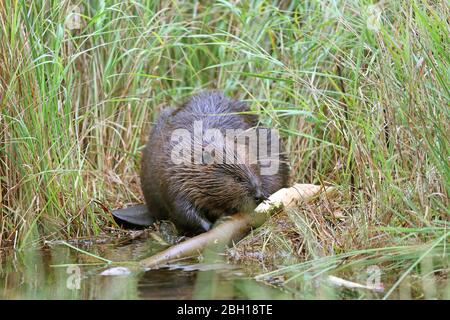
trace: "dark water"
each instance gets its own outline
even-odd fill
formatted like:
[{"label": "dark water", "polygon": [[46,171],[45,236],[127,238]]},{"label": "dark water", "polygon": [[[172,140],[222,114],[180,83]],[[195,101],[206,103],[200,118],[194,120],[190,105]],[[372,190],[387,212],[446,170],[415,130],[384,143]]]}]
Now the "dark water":
[{"label": "dark water", "polygon": [[[17,252],[2,252],[0,258],[0,299],[235,299],[244,298],[257,299],[290,298],[280,290],[262,284],[245,276],[242,270],[221,260],[217,255],[212,259],[180,262],[164,269],[145,271],[135,270],[125,275],[105,276],[100,273],[112,267],[107,263],[60,243],[52,245],[44,249],[36,249]],[[100,257],[114,261],[114,266],[127,266],[127,262],[140,260],[162,249],[158,242],[148,240],[134,240],[125,244],[74,245]]]},{"label": "dark water", "polygon": [[[71,247],[64,243],[54,243],[43,249],[33,249],[18,251],[0,251],[0,299],[361,299],[381,299],[403,273],[393,272],[384,272],[381,279],[386,289],[385,293],[363,290],[353,290],[320,285],[313,279],[302,280],[298,283],[291,281],[281,289],[274,281],[272,286],[259,282],[248,276],[241,267],[227,263],[221,255],[206,253],[202,259],[179,261],[163,269],[144,271],[134,267],[132,263],[155,254],[165,248],[160,241],[149,239],[126,240],[120,243],[89,244],[90,242],[70,242]],[[407,282],[415,285],[400,285],[388,299],[448,299],[450,285],[442,275],[433,277],[434,281],[430,282],[430,274],[424,278],[412,273]],[[121,267],[129,272],[122,275],[102,275],[103,271]],[[364,284],[364,278],[358,279],[354,272],[343,277]],[[110,260],[114,263],[108,263],[101,259]],[[81,252],[75,248],[86,250]],[[364,272],[358,273],[364,276]]]}]

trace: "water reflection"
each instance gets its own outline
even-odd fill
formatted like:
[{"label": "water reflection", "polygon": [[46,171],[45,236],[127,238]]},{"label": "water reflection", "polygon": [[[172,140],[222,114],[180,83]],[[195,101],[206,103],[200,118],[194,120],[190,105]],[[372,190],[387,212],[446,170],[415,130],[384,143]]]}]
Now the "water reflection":
[{"label": "water reflection", "polygon": [[[128,262],[137,261],[150,256],[165,248],[158,242],[151,239],[136,240],[113,244],[72,244],[93,255],[89,255],[62,244],[54,244],[44,249],[25,250],[20,252],[10,251],[0,251],[0,299],[183,299],[365,299],[381,299],[385,293],[332,287],[309,277],[307,273],[295,275],[288,281],[282,277],[272,277],[273,287],[250,279],[240,267],[226,263],[219,254],[204,252],[202,260],[181,261],[164,269],[144,271],[131,269],[131,274],[116,276],[105,276],[100,273],[112,267],[92,254],[116,262],[114,266],[130,266]],[[427,282],[431,274],[420,279],[412,272],[391,295],[389,299],[408,298],[422,299],[427,297],[423,287],[417,284],[425,283],[431,288]],[[434,297],[448,299],[449,286],[446,268],[433,276]],[[387,272],[382,274],[382,280],[388,290],[398,280],[399,272]],[[342,275],[344,279],[364,283],[365,270],[357,270]],[[282,284],[283,290],[278,286],[276,281]]]},{"label": "water reflection", "polygon": [[[99,274],[109,266],[96,258],[77,251],[62,244],[58,244],[45,249],[26,250],[21,252],[2,252],[0,256],[0,299],[185,299],[199,299],[271,298],[275,296],[280,297],[280,291],[263,285],[246,278],[240,270],[223,262],[206,263],[186,262],[174,265],[170,268],[142,272],[136,271],[124,276],[103,276]],[[109,244],[83,246],[83,249],[101,257],[117,262],[137,261],[162,249],[161,245],[150,240],[139,240],[119,245]]]},{"label": "water reflection", "polygon": [[177,270],[159,269],[161,270],[153,270],[145,272],[138,282],[138,287],[139,297],[145,299],[184,299],[182,300],[192,299],[193,291],[196,280],[196,272],[188,272]]}]

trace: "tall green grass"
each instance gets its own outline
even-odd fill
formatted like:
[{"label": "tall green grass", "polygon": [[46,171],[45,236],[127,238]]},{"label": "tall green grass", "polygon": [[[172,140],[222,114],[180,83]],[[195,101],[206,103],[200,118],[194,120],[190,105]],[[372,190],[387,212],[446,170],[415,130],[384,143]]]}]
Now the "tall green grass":
[{"label": "tall green grass", "polygon": [[[371,1],[219,1],[215,2],[133,1],[5,1],[0,3],[0,177],[1,181],[0,246],[30,246],[46,238],[63,238],[98,234],[113,223],[98,203],[111,207],[142,201],[137,175],[141,150],[152,122],[164,106],[177,104],[192,93],[207,88],[220,88],[230,95],[248,102],[265,124],[278,128],[284,137],[296,182],[331,183],[349,196],[346,214],[355,221],[351,234],[353,250],[396,243],[431,243],[440,238],[447,258],[450,172],[449,160],[450,42],[448,18],[450,14],[448,1],[415,0],[403,1],[382,1],[374,5]],[[80,9],[79,27],[73,28],[74,17],[69,10],[73,4]]]}]

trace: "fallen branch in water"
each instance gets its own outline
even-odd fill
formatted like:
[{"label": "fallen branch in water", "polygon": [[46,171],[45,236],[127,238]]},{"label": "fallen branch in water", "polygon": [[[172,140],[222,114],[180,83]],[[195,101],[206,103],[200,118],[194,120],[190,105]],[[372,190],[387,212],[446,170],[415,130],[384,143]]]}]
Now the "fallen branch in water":
[{"label": "fallen branch in water", "polygon": [[[329,195],[336,190],[331,187],[324,187],[308,184],[295,184],[293,187],[281,189],[269,197],[269,199],[260,204],[251,214],[247,214],[237,213],[210,230],[171,247],[139,262],[139,266],[146,269],[156,269],[176,260],[201,254],[205,248],[219,250],[234,241],[239,241],[253,228],[259,227],[273,214],[278,211],[304,203],[309,202],[322,193]],[[355,289],[364,289],[379,292],[383,291],[384,287],[381,283],[377,285],[364,285],[353,282],[334,276],[326,276],[326,282],[330,285]],[[109,269],[103,272],[102,275],[124,275],[123,267]]]},{"label": "fallen branch in water", "polygon": [[216,249],[240,240],[249,232],[252,227],[256,228],[263,224],[272,214],[286,208],[295,206],[303,202],[307,202],[314,198],[319,194],[323,192],[328,194],[335,190],[333,187],[325,187],[309,184],[295,184],[293,187],[281,189],[272,195],[255,209],[253,213],[249,214],[238,213],[226,219],[221,223],[207,232],[203,233],[171,247],[155,255],[140,261],[140,267],[153,269],[163,266],[172,261],[191,256],[198,255],[206,248]]},{"label": "fallen branch in water", "polygon": [[251,227],[249,222],[248,215],[237,213],[222,223],[207,232],[198,235],[173,246],[148,258],[140,261],[140,265],[145,268],[158,268],[172,261],[187,257],[198,255],[206,248],[214,249],[222,247],[232,241],[237,241],[247,234]]}]

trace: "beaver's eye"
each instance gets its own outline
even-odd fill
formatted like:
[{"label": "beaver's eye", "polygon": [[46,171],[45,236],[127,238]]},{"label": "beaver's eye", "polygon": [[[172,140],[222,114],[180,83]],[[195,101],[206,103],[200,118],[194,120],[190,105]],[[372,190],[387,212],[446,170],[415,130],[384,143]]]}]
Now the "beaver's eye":
[{"label": "beaver's eye", "polygon": [[235,181],[239,183],[242,183],[243,181],[243,179],[239,176],[235,176]]}]

